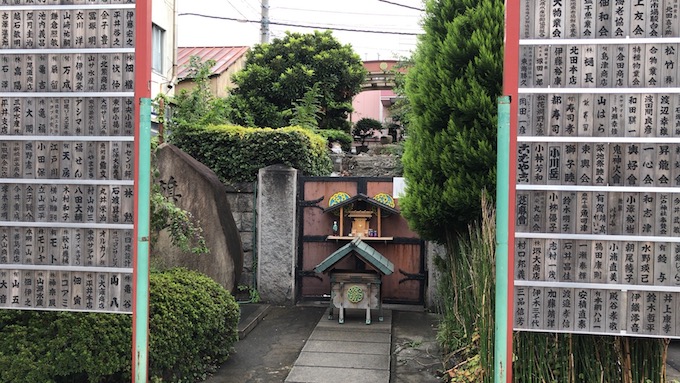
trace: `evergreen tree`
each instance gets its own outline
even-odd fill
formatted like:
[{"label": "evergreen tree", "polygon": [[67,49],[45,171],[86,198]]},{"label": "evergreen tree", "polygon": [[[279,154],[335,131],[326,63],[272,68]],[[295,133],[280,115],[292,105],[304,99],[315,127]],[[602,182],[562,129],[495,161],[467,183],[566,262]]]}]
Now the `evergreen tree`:
[{"label": "evergreen tree", "polygon": [[257,45],[248,53],[244,69],[233,76],[235,86],[227,100],[231,107],[230,121],[243,125],[275,128],[290,125],[290,120],[294,115],[291,111],[295,102],[304,98],[306,92],[311,88],[318,87],[318,100],[321,110],[315,116],[321,129],[337,129],[349,132],[348,113],[352,111],[352,98],[359,92],[366,73],[360,58],[352,49],[350,45],[342,45],[329,31],[323,32],[316,31],[308,34],[286,32],[285,36],[268,43]]},{"label": "evergreen tree", "polygon": [[468,223],[480,216],[480,196],[483,189],[495,196],[496,156],[497,97],[501,95],[502,83],[502,61],[504,26],[503,0],[427,0],[424,26],[425,34],[421,36],[412,67],[407,74],[406,93],[411,105],[403,163],[408,193],[400,201],[403,213],[411,225],[423,238],[443,242],[467,231]]}]

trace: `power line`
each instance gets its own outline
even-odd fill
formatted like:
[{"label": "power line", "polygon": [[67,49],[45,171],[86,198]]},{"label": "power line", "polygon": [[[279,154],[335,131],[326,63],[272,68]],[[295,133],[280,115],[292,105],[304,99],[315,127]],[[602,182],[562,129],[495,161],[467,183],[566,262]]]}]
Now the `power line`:
[{"label": "power line", "polygon": [[421,11],[424,11],[424,9],[407,5],[389,1],[387,0],[379,0],[377,1],[382,2],[397,6],[410,9]]},{"label": "power line", "polygon": [[[350,24],[325,23],[324,26],[328,29],[333,29],[344,28],[355,29],[354,25]],[[393,33],[386,29],[396,28],[402,30],[399,32],[405,32],[403,26],[395,25],[378,25],[376,24],[372,27],[381,28],[382,32],[389,33]],[[297,23],[297,21],[285,19],[278,19],[278,23]],[[412,32],[418,34],[420,30],[415,31],[411,30],[407,32]]]},{"label": "power line", "polygon": [[420,17],[420,15],[414,14],[409,15],[389,14],[385,14],[354,12],[350,12],[330,10],[303,9],[301,8],[279,7],[275,7],[271,9],[275,9],[299,11],[318,13],[346,14],[351,15],[377,16],[382,17]]},{"label": "power line", "polygon": [[[354,29],[350,28],[332,27],[317,25],[318,26],[299,24],[270,21],[269,24],[274,25],[315,29],[326,29],[331,30],[353,32],[396,35],[417,36],[422,33],[408,32],[396,32],[372,30]],[[251,23],[260,23],[260,20],[236,19],[236,18],[208,15],[196,13],[179,13],[178,16],[192,16],[215,19]]]},{"label": "power line", "polygon": [[232,4],[230,0],[226,0],[229,5],[235,10],[236,10],[236,12],[240,14],[244,19],[248,17],[243,14],[243,13]]},{"label": "power line", "polygon": [[[247,0],[241,0],[242,4],[243,3],[254,12],[259,15],[260,13],[260,11],[256,9],[251,5],[250,4]],[[261,3],[259,0],[258,2],[260,5],[261,7]]]}]

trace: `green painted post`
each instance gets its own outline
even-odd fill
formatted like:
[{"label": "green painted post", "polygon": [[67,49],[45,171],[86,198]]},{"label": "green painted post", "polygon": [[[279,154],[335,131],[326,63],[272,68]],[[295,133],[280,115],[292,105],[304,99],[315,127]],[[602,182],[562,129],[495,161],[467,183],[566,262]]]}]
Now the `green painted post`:
[{"label": "green painted post", "polygon": [[494,383],[504,383],[509,375],[507,370],[511,368],[511,360],[508,354],[508,346],[511,345],[512,333],[508,326],[508,281],[509,277],[508,252],[508,233],[509,185],[510,113],[510,96],[503,96],[498,98],[497,156],[496,212],[496,263],[495,318]]},{"label": "green painted post", "polygon": [[134,383],[146,383],[148,379],[148,332],[149,310],[149,246],[150,202],[150,155],[151,123],[151,100],[147,98],[140,98],[140,126],[137,163],[139,173],[136,187],[137,195],[137,212],[136,216],[137,232],[137,244],[136,283],[135,293],[136,297],[135,313],[132,314],[136,316],[134,331],[135,347],[133,351],[135,354]]}]

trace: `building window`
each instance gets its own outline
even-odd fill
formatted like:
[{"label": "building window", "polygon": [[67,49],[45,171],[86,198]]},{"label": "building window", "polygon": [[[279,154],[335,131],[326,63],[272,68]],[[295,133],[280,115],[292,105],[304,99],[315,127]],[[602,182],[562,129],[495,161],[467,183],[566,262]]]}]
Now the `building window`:
[{"label": "building window", "polygon": [[152,26],[152,68],[155,72],[162,73],[163,65],[162,66],[163,52],[163,46],[165,30],[154,24]]}]

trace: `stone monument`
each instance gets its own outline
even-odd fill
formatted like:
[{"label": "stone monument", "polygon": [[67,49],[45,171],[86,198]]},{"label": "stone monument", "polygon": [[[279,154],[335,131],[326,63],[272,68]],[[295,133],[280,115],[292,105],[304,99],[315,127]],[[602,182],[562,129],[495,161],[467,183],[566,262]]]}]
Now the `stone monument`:
[{"label": "stone monument", "polygon": [[201,272],[209,276],[232,292],[239,278],[243,265],[243,254],[241,240],[226,195],[226,188],[213,171],[171,144],[161,144],[156,153],[156,163],[160,174],[159,178],[164,194],[173,200],[177,206],[191,213],[203,229],[203,234],[210,254],[186,254],[172,244],[166,232],[161,234],[152,254],[152,261],[165,267],[180,266]]}]

